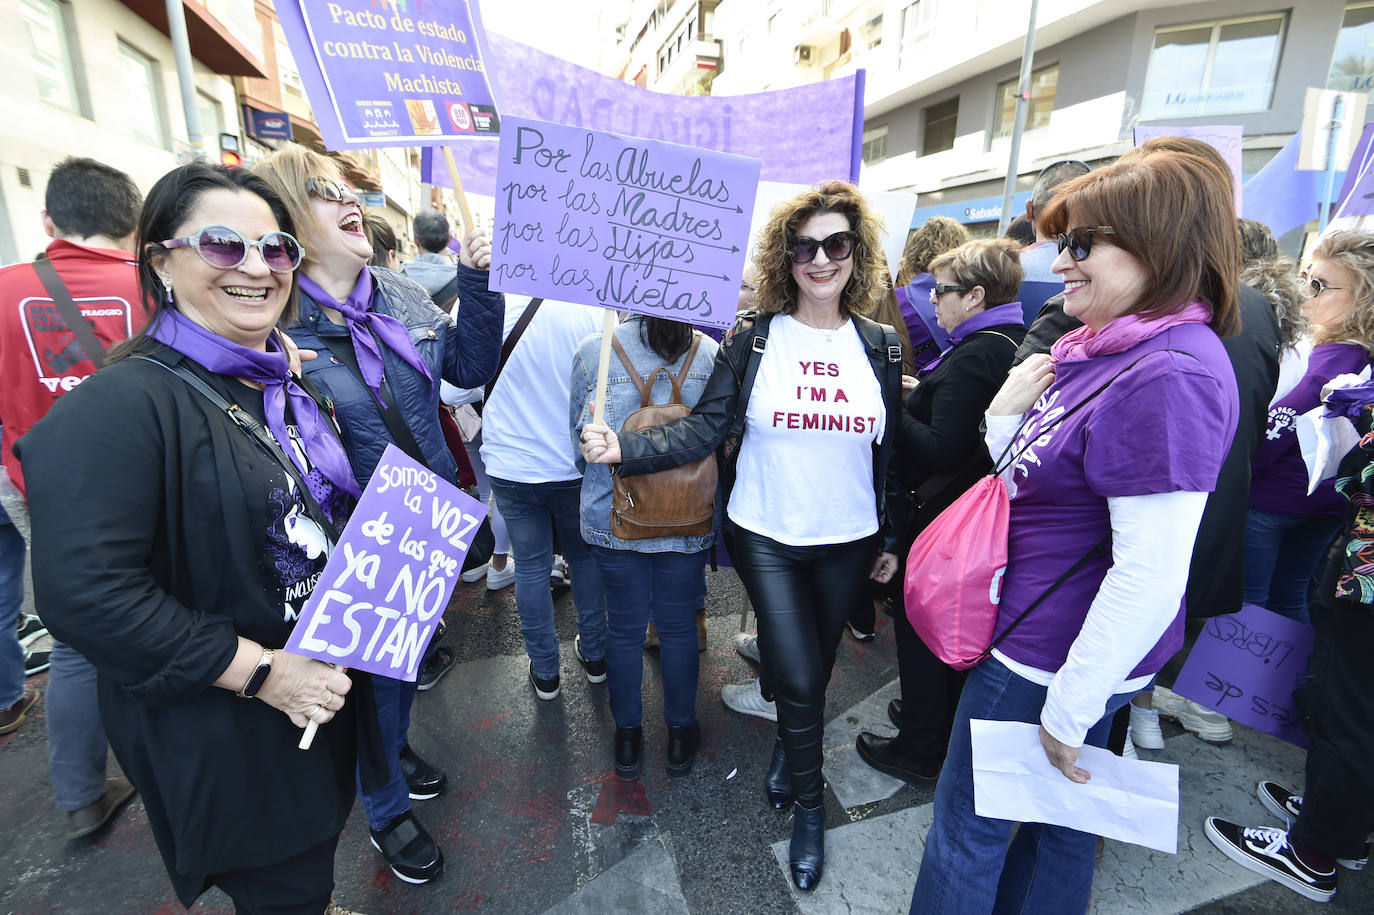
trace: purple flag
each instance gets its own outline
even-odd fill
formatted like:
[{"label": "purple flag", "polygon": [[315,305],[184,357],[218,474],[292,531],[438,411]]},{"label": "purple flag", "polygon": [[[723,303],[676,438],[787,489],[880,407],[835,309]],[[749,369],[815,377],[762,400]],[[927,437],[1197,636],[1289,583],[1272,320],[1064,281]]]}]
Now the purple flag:
[{"label": "purple flag", "polygon": [[1242,213],[1242,126],[1233,125],[1229,126],[1139,126],[1134,128],[1134,143],[1138,146],[1153,138],[1164,136],[1193,138],[1207,143],[1217,150],[1229,167],[1233,180],[1235,206],[1237,215]]},{"label": "purple flag", "polygon": [[1251,604],[1245,604],[1238,613],[1212,617],[1198,638],[1174,686],[1174,691],[1241,723],[1305,748],[1309,743],[1300,728],[1293,693],[1306,669],[1314,640],[1312,627]]},{"label": "purple flag", "polygon": [[[1374,123],[1366,125],[1349,164],[1334,210],[1335,217],[1374,215]],[[1314,185],[1319,172],[1312,172]]]},{"label": "purple flag", "polygon": [[469,0],[342,0],[277,0],[275,7],[326,145],[331,149],[432,144],[499,132],[499,120],[485,61],[491,56],[476,3]]},{"label": "purple flag", "polygon": [[1277,238],[1317,217],[1321,182],[1325,180],[1322,172],[1296,169],[1301,143],[1300,130],[1267,164],[1246,183],[1244,216],[1258,221],[1268,226]]},{"label": "purple flag", "polygon": [[739,285],[760,170],[760,161],[686,146],[507,116],[501,138],[491,270],[491,289],[581,303],[722,328],[734,323]]},{"label": "purple flag", "polygon": [[293,653],[414,683],[421,660],[458,580],[466,554],[488,508],[411,459],[393,445],[388,446],[301,614],[285,649]]},{"label": "purple flag", "polygon": [[[761,181],[809,184],[832,178],[857,180],[860,160],[855,131],[863,132],[863,73],[795,88],[738,96],[679,96],[654,92],[597,73],[498,34],[490,34],[489,71],[500,97],[502,118],[514,116],[635,137],[642,137],[759,159],[762,163]],[[462,182],[468,192],[496,196],[497,143],[492,139],[451,145]],[[442,155],[423,149],[421,180],[442,187],[452,187]]]}]

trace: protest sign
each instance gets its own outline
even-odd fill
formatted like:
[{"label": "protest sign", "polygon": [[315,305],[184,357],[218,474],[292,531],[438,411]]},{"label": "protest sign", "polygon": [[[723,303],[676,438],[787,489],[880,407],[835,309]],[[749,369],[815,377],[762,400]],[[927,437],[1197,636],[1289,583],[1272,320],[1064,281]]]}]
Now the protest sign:
[{"label": "protest sign", "polygon": [[424,4],[370,0],[276,0],[276,10],[327,148],[333,149],[434,144],[499,133],[499,119],[486,63],[489,51],[476,0],[426,0]]},{"label": "protest sign", "polygon": [[1137,147],[1154,137],[1183,137],[1196,139],[1207,143],[1219,152],[1230,170],[1233,182],[1236,212],[1238,216],[1242,213],[1242,127],[1238,125],[1220,126],[1139,126],[1134,128],[1134,142]]},{"label": "protest sign", "polygon": [[1365,126],[1345,175],[1341,189],[1337,197],[1336,217],[1354,217],[1374,215],[1374,123]]},{"label": "protest sign", "polygon": [[1197,640],[1175,684],[1174,691],[1236,721],[1305,748],[1309,743],[1299,727],[1299,715],[1292,695],[1306,669],[1314,638],[1312,627],[1246,603],[1240,612],[1210,618]]},{"label": "protest sign", "polygon": [[761,162],[695,148],[508,116],[501,139],[490,288],[719,327],[733,324]]},{"label": "protest sign", "polygon": [[[681,96],[651,91],[592,71],[499,34],[488,34],[490,53],[485,59],[500,100],[502,119],[514,116],[693,146],[762,160],[761,180],[811,185],[832,178],[858,181],[863,120],[864,72],[792,88],[737,96]],[[451,146],[467,191],[496,197],[497,148],[494,140],[480,140]],[[424,149],[420,180],[442,187],[449,187],[441,156]],[[825,112],[825,116],[801,115],[797,112]]]},{"label": "protest sign", "polygon": [[285,647],[292,653],[405,681],[414,682],[424,653],[458,580],[465,555],[488,509],[393,446],[389,445],[336,546]]}]

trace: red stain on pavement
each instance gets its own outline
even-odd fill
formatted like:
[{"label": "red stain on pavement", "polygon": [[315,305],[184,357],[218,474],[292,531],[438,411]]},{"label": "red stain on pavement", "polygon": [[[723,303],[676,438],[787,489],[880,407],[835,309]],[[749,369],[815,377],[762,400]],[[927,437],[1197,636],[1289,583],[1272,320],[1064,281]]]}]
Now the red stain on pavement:
[{"label": "red stain on pavement", "polygon": [[624,781],[610,774],[603,782],[591,819],[592,824],[605,826],[614,825],[621,813],[640,816],[649,816],[652,811],[642,780]]},{"label": "red stain on pavement", "polygon": [[469,723],[468,728],[476,730],[485,730],[501,722],[509,717],[509,713],[503,713],[492,717],[478,720]]},{"label": "red stain on pavement", "polygon": [[371,888],[378,890],[383,890],[389,887],[394,881],[394,874],[388,865],[382,865],[376,871],[371,881]]}]

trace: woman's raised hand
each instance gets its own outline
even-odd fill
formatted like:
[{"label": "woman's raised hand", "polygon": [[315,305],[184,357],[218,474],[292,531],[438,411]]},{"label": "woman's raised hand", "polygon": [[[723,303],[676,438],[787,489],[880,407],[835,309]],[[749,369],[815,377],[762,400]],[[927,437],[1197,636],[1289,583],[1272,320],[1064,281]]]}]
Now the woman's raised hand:
[{"label": "woman's raised hand", "polygon": [[620,447],[616,433],[603,423],[593,422],[584,426],[581,433],[581,449],[584,460],[589,463],[606,464],[620,463],[621,459]]},{"label": "woman's raised hand", "polygon": [[1053,361],[1048,354],[1037,354],[1029,357],[1022,363],[1011,370],[1005,382],[989,406],[987,413],[996,416],[1011,416],[1023,414],[1032,408],[1039,398],[1051,385],[1055,378]]},{"label": "woman's raised hand", "polygon": [[303,728],[312,720],[320,724],[328,722],[344,705],[344,697],[351,688],[351,681],[345,673],[326,663],[279,650],[275,654],[270,673],[256,696],[272,707],[286,713],[295,726]]},{"label": "woman's raised hand", "polygon": [[481,270],[489,270],[491,257],[491,240],[489,232],[485,229],[479,227],[469,232],[462,242],[460,254],[460,260],[465,266]]}]

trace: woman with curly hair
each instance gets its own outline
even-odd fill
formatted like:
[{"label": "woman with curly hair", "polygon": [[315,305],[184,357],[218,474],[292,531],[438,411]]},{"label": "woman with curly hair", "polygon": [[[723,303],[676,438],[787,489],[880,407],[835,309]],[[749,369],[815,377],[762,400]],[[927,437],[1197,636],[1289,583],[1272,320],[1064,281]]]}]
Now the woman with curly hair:
[{"label": "woman with curly hair", "polygon": [[779,728],[764,791],[775,810],[797,804],[789,856],[792,880],[801,890],[813,890],[823,875],[825,817],[821,771],[824,694],[848,611],[868,578],[888,581],[897,569],[896,534],[886,503],[897,495],[888,478],[894,439],[900,423],[900,350],[894,330],[863,317],[887,291],[880,251],[881,223],[854,185],[830,180],[776,208],[762,231],[754,262],[759,270],[755,311],[745,313],[718,353],[712,375],[691,416],[637,433],[616,433],[600,422],[582,427],[582,451],[588,463],[617,464],[620,475],[654,472],[705,457],[722,446],[722,491],[735,564],[756,610],[764,680],[774,692]]},{"label": "woman with curly hair", "polygon": [[1253,460],[1250,508],[1245,535],[1245,600],[1306,623],[1309,582],[1344,517],[1346,504],[1327,480],[1308,495],[1308,471],[1301,454],[1296,429],[1296,418],[1319,405],[1323,387],[1339,374],[1359,374],[1374,363],[1374,233],[1343,230],[1329,234],[1315,249],[1307,276],[1310,296],[1303,311],[1311,326],[1312,349],[1300,378],[1286,384],[1283,379],[1269,411],[1269,429]]},{"label": "woman with curly hair", "polygon": [[938,257],[970,241],[971,237],[966,228],[949,217],[936,216],[930,218],[910,236],[903,252],[893,293],[907,329],[911,347],[910,360],[918,370],[936,359],[948,342],[948,333],[940,326],[930,299],[935,280],[930,271],[930,264]]}]

